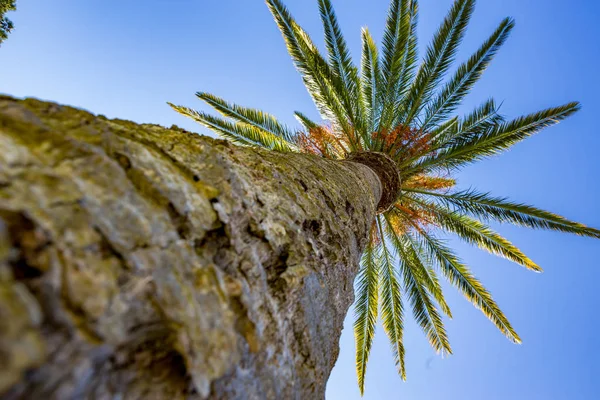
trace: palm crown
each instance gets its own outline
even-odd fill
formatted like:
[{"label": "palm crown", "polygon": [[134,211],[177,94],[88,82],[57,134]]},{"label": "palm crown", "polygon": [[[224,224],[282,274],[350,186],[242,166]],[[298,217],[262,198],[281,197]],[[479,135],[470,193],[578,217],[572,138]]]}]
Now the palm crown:
[{"label": "palm crown", "polygon": [[380,51],[366,28],[362,30],[362,55],[360,72],[353,63],[336,19],[330,0],[318,0],[325,35],[327,58],[321,55],[308,35],[295,21],[280,0],[266,1],[283,36],[289,52],[324,122],[314,122],[300,112],[294,113],[303,129],[291,129],[264,112],[232,104],[208,93],[196,94],[228,119],[224,119],[183,107],[171,106],[222,136],[242,145],[263,147],[281,152],[307,152],[334,159],[345,159],[351,152],[372,151],[385,153],[395,161],[402,178],[402,191],[394,206],[377,216],[372,226],[356,284],[356,319],[354,324],[358,381],[362,393],[367,362],[379,313],[392,347],[399,374],[405,379],[403,336],[405,301],[410,303],[414,317],[437,352],[451,354],[451,348],[440,314],[452,315],[444,298],[437,274],[441,274],[490,319],[507,338],[519,344],[520,338],[489,293],[442,239],[435,236],[436,231],[450,232],[467,242],[535,271],[542,270],[516,247],[485,224],[489,221],[499,221],[532,228],[555,230],[600,238],[600,231],[537,208],[473,190],[455,190],[452,175],[463,166],[503,151],[520,141],[576,112],[580,104],[570,103],[506,121],[499,113],[499,106],[491,98],[466,116],[455,116],[454,112],[479,78],[507,38],[514,25],[513,20],[506,18],[476,52],[445,80],[474,8],[475,0],[456,0],[431,42],[422,61],[418,63],[416,30],[418,5],[416,0],[392,0]]}]

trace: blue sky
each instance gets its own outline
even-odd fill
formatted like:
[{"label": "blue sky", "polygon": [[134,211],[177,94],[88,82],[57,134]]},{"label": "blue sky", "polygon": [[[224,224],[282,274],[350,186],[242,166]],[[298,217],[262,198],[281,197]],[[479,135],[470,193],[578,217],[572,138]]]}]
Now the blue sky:
[{"label": "blue sky", "polygon": [[[202,108],[193,93],[200,90],[214,93],[241,104],[263,108],[293,125],[292,111],[299,110],[316,117],[316,111],[290,61],[281,38],[262,0],[149,0],[143,1],[19,0],[19,11],[10,15],[17,28],[0,50],[0,92],[22,97],[32,96],[77,106],[107,116],[168,125],[174,124],[206,134],[204,130],[169,110],[166,101]],[[493,294],[525,342],[520,346],[511,344],[488,321],[453,290],[445,291],[455,319],[446,323],[455,355],[445,359],[437,358],[416,325],[410,321],[406,334],[408,381],[403,383],[396,375],[385,332],[378,330],[369,364],[365,399],[600,399],[598,290],[600,241],[558,234],[501,226],[500,230],[544,268],[544,274],[536,274],[456,242],[456,247]],[[503,103],[503,113],[510,117],[578,99],[584,109],[574,117],[513,148],[510,152],[465,169],[459,176],[460,187],[474,187],[534,204],[600,228],[598,149],[600,141],[596,120],[600,109],[598,67],[600,60],[599,28],[600,2],[583,0],[480,0],[458,59],[465,59],[507,14],[518,21],[514,34],[465,103],[466,110],[492,95]],[[354,55],[360,54],[360,27],[367,25],[379,40],[384,26],[388,0],[333,0],[343,29]],[[327,388],[327,399],[359,399],[354,369],[354,349],[351,313],[341,340],[341,353]],[[452,0],[421,0],[419,36],[422,50],[450,6]],[[316,0],[287,0],[288,5],[301,24],[322,44]]]}]

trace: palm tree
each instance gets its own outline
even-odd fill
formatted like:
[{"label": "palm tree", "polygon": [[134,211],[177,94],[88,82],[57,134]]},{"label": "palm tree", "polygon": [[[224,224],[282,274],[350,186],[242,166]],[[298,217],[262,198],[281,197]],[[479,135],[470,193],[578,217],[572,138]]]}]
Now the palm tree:
[{"label": "palm tree", "polygon": [[354,325],[356,344],[356,366],[360,391],[364,393],[364,379],[376,323],[379,315],[391,344],[399,374],[405,380],[403,333],[407,300],[415,318],[435,350],[444,355],[452,352],[441,316],[452,316],[441,289],[438,274],[443,275],[510,340],[519,344],[521,340],[491,295],[437,233],[443,231],[454,234],[468,243],[540,273],[541,268],[510,242],[485,224],[491,220],[537,229],[553,230],[600,238],[600,231],[537,208],[471,189],[457,191],[453,177],[462,167],[506,150],[515,144],[575,113],[581,106],[574,102],[508,120],[500,114],[498,104],[490,98],[466,116],[455,115],[458,106],[481,76],[513,29],[515,21],[506,17],[474,54],[446,79],[474,9],[475,0],[457,0],[440,26],[420,63],[417,54],[417,0],[391,0],[381,50],[365,27],[362,31],[362,55],[360,71],[353,63],[341,32],[330,0],[318,0],[328,54],[325,58],[279,0],[266,1],[282,34],[290,54],[324,122],[313,121],[301,112],[294,113],[303,129],[297,130],[286,126],[267,113],[233,104],[209,93],[197,93],[198,97],[216,109],[225,119],[185,107],[170,105],[177,111],[191,118],[225,138],[244,146],[258,146],[281,152],[306,152],[332,159],[345,159],[366,152],[382,153],[393,159],[402,181],[401,189],[390,206],[380,210],[372,225],[369,243],[363,255],[356,283],[356,319]]}]

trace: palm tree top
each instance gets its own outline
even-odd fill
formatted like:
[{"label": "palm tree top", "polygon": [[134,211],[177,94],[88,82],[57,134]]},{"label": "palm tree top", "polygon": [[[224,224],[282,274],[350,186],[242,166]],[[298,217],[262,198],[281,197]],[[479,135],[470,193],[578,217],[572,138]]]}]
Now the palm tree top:
[{"label": "palm tree top", "polygon": [[441,315],[452,316],[437,275],[442,274],[512,342],[521,343],[520,338],[490,294],[439,235],[448,232],[471,244],[537,272],[542,269],[514,245],[486,225],[490,220],[532,228],[552,230],[599,238],[600,231],[535,207],[471,189],[457,190],[454,176],[462,167],[501,152],[545,128],[555,124],[579,110],[579,103],[573,102],[508,120],[501,115],[497,104],[491,97],[467,115],[456,115],[456,110],[505,42],[514,26],[512,18],[505,18],[471,57],[450,72],[475,6],[475,0],[456,0],[435,34],[420,62],[417,53],[418,0],[391,0],[381,46],[377,46],[368,29],[363,28],[360,69],[354,64],[339,26],[330,0],[317,0],[323,24],[327,56],[322,55],[307,33],[303,30],[280,0],[266,0],[296,67],[323,120],[314,122],[301,112],[295,113],[301,129],[290,128],[265,112],[233,104],[211,94],[201,92],[196,95],[218,111],[221,117],[170,104],[174,109],[230,140],[244,146],[257,146],[281,152],[306,152],[333,159],[345,159],[356,152],[381,152],[393,159],[401,177],[401,191],[391,207],[376,216],[357,279],[355,311],[356,367],[360,392],[364,393],[365,373],[377,321],[380,317],[392,347],[397,368],[401,378],[406,379],[403,337],[405,312],[408,306],[434,349],[441,354],[452,353]]}]

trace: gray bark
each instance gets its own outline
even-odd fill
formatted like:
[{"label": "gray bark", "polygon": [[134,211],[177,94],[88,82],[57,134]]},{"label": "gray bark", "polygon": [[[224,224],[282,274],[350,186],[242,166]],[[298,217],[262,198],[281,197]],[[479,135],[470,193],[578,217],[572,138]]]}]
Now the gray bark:
[{"label": "gray bark", "polygon": [[0,395],[4,399],[309,399],[324,398],[325,384],[336,359],[343,320],[353,299],[353,282],[381,192],[381,183],[372,169],[354,162],[337,162],[300,154],[284,154],[240,147],[180,130],[97,117],[85,111],[31,99],[20,100],[0,96]]}]

